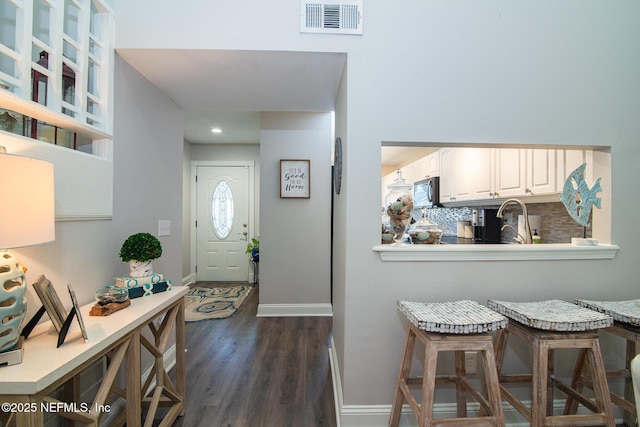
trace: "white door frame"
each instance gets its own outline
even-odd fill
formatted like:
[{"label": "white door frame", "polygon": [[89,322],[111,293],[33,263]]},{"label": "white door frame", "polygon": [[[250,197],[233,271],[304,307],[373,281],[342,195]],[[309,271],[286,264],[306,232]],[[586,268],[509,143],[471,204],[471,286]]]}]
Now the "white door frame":
[{"label": "white door frame", "polygon": [[[249,242],[252,237],[256,237],[255,218],[255,161],[191,161],[191,204],[190,202],[191,218],[190,232],[191,238],[190,263],[190,273],[194,283],[196,279],[197,243],[196,228],[197,209],[196,200],[196,175],[198,167],[241,167],[245,166],[249,168],[249,173],[248,218],[250,234],[247,237]],[[254,280],[254,273],[250,267],[248,281],[251,284]]]}]

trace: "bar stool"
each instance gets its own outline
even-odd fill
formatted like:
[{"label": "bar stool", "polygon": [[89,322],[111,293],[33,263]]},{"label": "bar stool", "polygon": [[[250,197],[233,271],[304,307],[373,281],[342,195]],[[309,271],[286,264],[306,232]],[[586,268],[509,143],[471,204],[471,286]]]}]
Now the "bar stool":
[{"label": "bar stool", "polygon": [[[626,354],[624,367],[620,370],[606,372],[609,378],[623,377],[625,381],[623,394],[622,396],[610,391],[611,401],[624,410],[623,418],[625,425],[629,427],[637,425],[637,409],[635,403],[633,385],[631,375],[631,361],[640,350],[640,300],[618,301],[594,301],[577,299],[575,303],[583,307],[612,316],[614,320],[614,325],[603,330],[626,340]],[[592,379],[586,375],[587,354],[581,351],[579,355],[571,386],[580,391],[585,387],[593,390]],[[566,403],[565,410],[569,413],[575,413],[579,403],[574,399],[569,398]]]},{"label": "bar stool", "polygon": [[[490,300],[486,306],[512,319],[506,329],[498,331],[496,338],[496,360],[502,396],[535,427],[542,426],[579,426],[600,425],[615,426],[604,366],[598,339],[597,329],[611,326],[614,320],[608,315],[583,308],[568,302],[557,300],[519,303]],[[554,374],[554,351],[565,349],[581,349],[588,356],[594,390],[594,400],[589,399],[559,379]],[[533,347],[532,374],[513,374],[505,375],[501,373],[508,338],[511,333]],[[553,415],[554,388],[578,400],[594,413],[589,414]],[[505,383],[531,382],[532,388],[530,409],[519,399],[506,388]]]},{"label": "bar stool", "polygon": [[[409,319],[409,324],[389,425],[395,427],[399,424],[403,400],[407,400],[417,419],[420,427],[447,425],[482,426],[505,426],[494,355],[492,337],[488,332],[504,328],[508,321],[505,317],[488,309],[474,301],[464,300],[444,303],[425,303],[398,301],[398,309]],[[436,383],[456,382],[457,418],[433,419],[433,405]],[[478,392],[466,378],[465,359],[465,351],[478,351],[482,360],[485,379],[485,394]],[[409,378],[416,337],[425,345],[423,377]],[[437,356],[441,352],[454,352],[455,368],[455,375],[436,375]],[[476,417],[467,417],[467,392],[479,403],[484,413]],[[421,402],[419,405],[409,387],[415,385],[421,385]]]}]

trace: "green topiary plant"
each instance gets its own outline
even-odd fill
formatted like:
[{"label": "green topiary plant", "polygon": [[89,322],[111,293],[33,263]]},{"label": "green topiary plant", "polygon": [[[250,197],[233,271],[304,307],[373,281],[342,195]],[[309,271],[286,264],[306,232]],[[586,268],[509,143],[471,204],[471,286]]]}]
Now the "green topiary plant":
[{"label": "green topiary plant", "polygon": [[123,244],[119,253],[120,258],[125,262],[131,261],[133,260],[143,262],[150,261],[159,258],[162,254],[162,249],[160,241],[154,236],[148,233],[137,233],[128,237]]}]

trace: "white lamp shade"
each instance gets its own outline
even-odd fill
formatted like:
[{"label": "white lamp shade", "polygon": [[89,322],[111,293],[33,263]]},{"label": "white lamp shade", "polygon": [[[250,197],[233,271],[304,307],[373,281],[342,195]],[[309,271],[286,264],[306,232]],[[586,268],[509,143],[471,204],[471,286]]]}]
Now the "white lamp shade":
[{"label": "white lamp shade", "polygon": [[55,237],[54,175],[54,168],[52,163],[27,157],[0,153],[0,249],[8,249],[53,241]]}]

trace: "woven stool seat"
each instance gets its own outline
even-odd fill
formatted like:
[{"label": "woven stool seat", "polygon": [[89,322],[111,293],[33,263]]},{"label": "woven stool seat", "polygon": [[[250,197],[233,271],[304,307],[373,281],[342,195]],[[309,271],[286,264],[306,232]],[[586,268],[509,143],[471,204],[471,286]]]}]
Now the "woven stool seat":
[{"label": "woven stool seat", "polygon": [[398,308],[414,326],[423,331],[448,334],[467,334],[484,333],[497,330],[506,327],[508,319],[502,315],[481,305],[474,301],[466,300],[438,303],[426,303],[412,302],[400,300],[398,304]]},{"label": "woven stool seat", "polygon": [[584,331],[608,327],[613,324],[613,318],[609,315],[584,308],[571,303],[559,300],[550,300],[535,302],[510,302],[489,300],[487,304],[489,308],[522,324],[533,328],[551,331]]},{"label": "woven stool seat", "polygon": [[577,299],[574,302],[580,306],[606,314],[612,317],[616,321],[638,327],[640,327],[640,299],[621,301],[596,301]]}]

